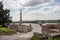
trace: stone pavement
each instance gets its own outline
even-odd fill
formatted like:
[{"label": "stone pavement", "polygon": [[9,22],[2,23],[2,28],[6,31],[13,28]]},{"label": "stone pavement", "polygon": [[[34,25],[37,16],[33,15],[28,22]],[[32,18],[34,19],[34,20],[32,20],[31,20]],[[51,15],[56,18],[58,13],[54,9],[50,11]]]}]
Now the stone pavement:
[{"label": "stone pavement", "polygon": [[14,40],[30,40],[32,38],[24,37],[23,38],[21,37]]},{"label": "stone pavement", "polygon": [[[0,36],[0,40],[31,40],[29,39],[33,36],[32,32],[28,32],[30,33],[17,33],[16,35],[8,36]],[[29,35],[30,34],[32,35]]]},{"label": "stone pavement", "polygon": [[0,36],[0,40],[30,40],[30,39],[33,35],[34,32],[38,32],[41,33],[41,29],[40,25],[36,24],[32,24],[33,29],[32,32],[26,33],[17,33],[16,35],[10,36]]}]

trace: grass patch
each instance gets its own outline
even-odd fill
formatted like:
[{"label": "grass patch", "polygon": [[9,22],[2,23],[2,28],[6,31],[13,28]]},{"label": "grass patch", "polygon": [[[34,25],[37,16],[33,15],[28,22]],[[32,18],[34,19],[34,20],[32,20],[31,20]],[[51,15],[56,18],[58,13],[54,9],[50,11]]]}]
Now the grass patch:
[{"label": "grass patch", "polygon": [[60,35],[53,37],[53,40],[60,40]]},{"label": "grass patch", "polygon": [[34,36],[30,39],[33,40],[39,40],[41,39],[35,36]]},{"label": "grass patch", "polygon": [[0,29],[0,35],[6,35],[15,34],[16,32],[16,31],[8,28],[2,27]]}]

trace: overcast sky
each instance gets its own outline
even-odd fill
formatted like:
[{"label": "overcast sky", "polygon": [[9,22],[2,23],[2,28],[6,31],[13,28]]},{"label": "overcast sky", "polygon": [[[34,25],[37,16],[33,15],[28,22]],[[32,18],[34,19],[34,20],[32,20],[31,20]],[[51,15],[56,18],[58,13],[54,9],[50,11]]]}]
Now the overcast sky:
[{"label": "overcast sky", "polygon": [[20,9],[22,9],[23,14],[22,12],[23,16],[23,20],[56,20],[60,19],[60,0],[0,0],[1,1],[3,1],[4,7],[4,9],[7,9],[5,8],[10,9],[10,16],[12,16],[14,18],[11,20],[15,21],[19,21],[19,17]]}]

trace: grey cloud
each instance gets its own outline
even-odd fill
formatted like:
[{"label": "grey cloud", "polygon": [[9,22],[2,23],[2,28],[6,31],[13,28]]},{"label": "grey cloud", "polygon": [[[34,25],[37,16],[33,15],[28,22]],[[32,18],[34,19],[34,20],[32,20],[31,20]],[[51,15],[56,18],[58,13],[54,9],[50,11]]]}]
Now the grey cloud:
[{"label": "grey cloud", "polygon": [[27,3],[23,4],[23,6],[34,6],[44,3],[53,1],[51,0],[31,0]]},{"label": "grey cloud", "polygon": [[[56,20],[60,19],[60,6],[58,5],[53,6],[51,7],[52,6],[49,7],[44,7],[42,10],[42,8],[38,10],[31,11],[24,15],[23,17],[25,18],[25,16],[27,21],[28,20],[37,20],[35,19],[42,20]],[[45,11],[46,9],[47,8],[48,11]],[[26,14],[28,17],[27,19]]]}]

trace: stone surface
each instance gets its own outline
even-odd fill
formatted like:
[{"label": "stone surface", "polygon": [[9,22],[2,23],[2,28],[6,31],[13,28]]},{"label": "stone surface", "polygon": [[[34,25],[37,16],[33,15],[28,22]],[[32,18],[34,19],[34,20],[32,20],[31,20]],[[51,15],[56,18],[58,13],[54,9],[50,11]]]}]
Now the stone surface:
[{"label": "stone surface", "polygon": [[10,28],[17,31],[22,32],[28,32],[29,29],[30,31],[31,27],[30,26],[24,25],[22,25],[12,24],[8,26],[10,27],[8,28]]},{"label": "stone surface", "polygon": [[[41,33],[41,29],[40,25],[36,24],[30,23],[31,24],[33,28],[32,32],[24,33],[19,33],[19,31],[16,35],[8,36],[0,36],[0,40],[30,40],[30,39],[33,35],[34,32],[38,32]],[[23,24],[28,26],[30,24]]]}]

